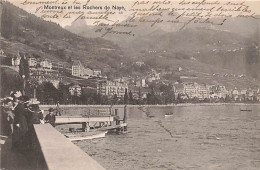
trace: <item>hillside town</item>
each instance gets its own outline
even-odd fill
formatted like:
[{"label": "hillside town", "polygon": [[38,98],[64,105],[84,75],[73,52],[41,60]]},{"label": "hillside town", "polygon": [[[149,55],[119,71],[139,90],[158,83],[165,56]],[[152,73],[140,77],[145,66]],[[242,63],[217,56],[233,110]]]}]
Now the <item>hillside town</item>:
[{"label": "hillside town", "polygon": [[[183,103],[192,102],[190,103],[205,102],[260,102],[260,88],[239,88],[235,87],[231,89],[222,84],[218,84],[198,83],[192,79],[187,80],[187,76],[181,75],[178,81],[171,82],[161,79],[161,76],[166,73],[157,71],[153,69],[142,77],[132,77],[130,76],[120,77],[113,79],[108,79],[106,75],[103,75],[101,69],[91,69],[87,67],[79,60],[73,60],[72,63],[52,61],[48,59],[44,59],[40,57],[36,58],[35,56],[28,54],[23,54],[18,51],[16,55],[10,56],[6,55],[4,51],[0,50],[2,65],[10,68],[21,74],[21,69],[25,69],[26,65],[28,65],[29,74],[25,76],[26,86],[34,87],[34,91],[28,93],[41,100],[40,93],[37,94],[37,88],[47,83],[52,86],[58,91],[60,87],[58,86],[63,86],[66,93],[67,93],[66,100],[62,99],[55,99],[52,95],[56,94],[55,92],[47,97],[42,98],[42,103],[54,103],[61,100],[61,103],[67,104],[71,103],[78,104],[122,104],[126,103],[131,104],[162,104]],[[141,61],[133,63],[139,67],[140,67],[146,64]],[[180,73],[183,69],[182,67],[178,67],[176,72]],[[88,98],[92,95],[92,99]]]}]

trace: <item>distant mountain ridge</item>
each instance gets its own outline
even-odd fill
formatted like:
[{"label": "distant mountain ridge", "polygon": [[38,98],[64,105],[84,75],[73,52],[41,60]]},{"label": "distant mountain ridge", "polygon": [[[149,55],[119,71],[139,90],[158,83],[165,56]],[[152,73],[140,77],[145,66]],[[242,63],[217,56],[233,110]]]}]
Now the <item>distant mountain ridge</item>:
[{"label": "distant mountain ridge", "polygon": [[[57,24],[43,20],[15,6],[8,2],[1,3],[1,12],[2,16],[1,25],[1,34],[0,45],[5,52],[16,55],[18,51],[31,54],[43,58],[47,58],[51,60],[66,62],[71,64],[72,60],[79,59],[88,67],[92,69],[101,69],[103,73],[109,77],[118,77],[122,76],[143,77],[147,76],[149,69],[164,70],[168,69],[173,71],[179,66],[187,70],[189,75],[207,75],[208,82],[215,82],[214,77],[210,76],[216,73],[229,74],[246,74],[258,78],[259,61],[256,47],[258,46],[257,37],[251,38],[246,38],[234,33],[216,28],[198,27],[188,28],[181,31],[176,31],[170,32],[157,26],[150,29],[144,26],[138,27],[138,36],[126,40],[118,36],[108,36],[107,40],[94,36],[93,31],[94,27],[88,26],[86,22],[76,22],[71,26],[64,29]],[[144,61],[146,69],[139,71],[133,66],[136,61]],[[254,82],[250,81],[248,84],[257,84]],[[225,83],[222,79],[217,81]],[[230,55],[233,59],[229,59]],[[82,37],[83,35],[88,38]],[[238,47],[240,48],[237,52]]]},{"label": "distant mountain ridge", "polygon": [[[168,24],[158,24],[153,27],[149,27],[148,24],[139,24],[137,28],[134,31],[136,35],[135,37],[127,37],[110,35],[105,37],[103,37],[116,43],[134,56],[142,56],[141,51],[167,51],[169,56],[173,56],[172,58],[174,61],[174,56],[178,54],[182,54],[191,58],[195,58],[199,61],[202,62],[223,68],[230,69],[238,72],[242,74],[247,74],[260,80],[260,75],[258,72],[258,68],[260,68],[259,44],[260,40],[260,20],[252,18],[230,18],[222,26],[214,25],[204,25],[192,24],[180,31],[172,25],[171,29]],[[82,31],[85,30],[83,25],[81,25],[82,30],[78,29],[73,30],[73,25],[65,28],[81,36],[88,37],[96,27],[88,27],[88,31]],[[255,61],[253,65],[251,61]]]}]

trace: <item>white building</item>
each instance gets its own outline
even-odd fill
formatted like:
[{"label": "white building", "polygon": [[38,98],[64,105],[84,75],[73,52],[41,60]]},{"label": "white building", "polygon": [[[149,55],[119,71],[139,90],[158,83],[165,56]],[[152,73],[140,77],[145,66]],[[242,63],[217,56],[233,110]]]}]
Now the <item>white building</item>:
[{"label": "white building", "polygon": [[143,61],[138,61],[137,60],[136,65],[140,67],[145,64]]},{"label": "white building", "polygon": [[80,96],[82,93],[82,88],[78,85],[74,85],[70,87],[69,86],[69,91],[72,96]]},{"label": "white building", "polygon": [[5,57],[7,56],[5,55],[3,50],[1,48],[0,50],[0,56]]},{"label": "white building", "polygon": [[123,97],[125,93],[126,88],[128,91],[128,86],[127,84],[123,82],[111,81],[107,81],[102,83],[101,83],[99,88],[98,89],[98,93],[103,94],[101,95],[106,95],[111,97],[115,95],[116,93],[117,97]]},{"label": "white building", "polygon": [[209,98],[210,97],[210,93],[208,87],[207,89],[207,85],[201,84],[203,85],[199,85],[197,86],[198,98],[201,99]]},{"label": "white building", "polygon": [[83,76],[83,72],[84,68],[83,64],[78,60],[76,60],[73,62],[72,69],[72,75],[75,76],[79,77]]},{"label": "white building", "polygon": [[45,59],[41,61],[40,64],[43,69],[52,69],[52,64],[49,60]]},{"label": "white building", "polygon": [[12,58],[12,66],[15,66],[16,67],[20,65],[21,58],[20,55],[18,55],[14,58]]},{"label": "white building", "polygon": [[84,68],[83,71],[84,76],[90,76],[88,77],[93,76],[93,70],[92,70],[89,68]]},{"label": "white building", "polygon": [[27,59],[29,60],[28,61],[29,67],[31,67],[35,68],[37,66],[37,62],[36,58],[31,57]]},{"label": "white building", "polygon": [[183,83],[184,89],[184,93],[190,98],[198,97],[197,96],[197,90],[194,83]]},{"label": "white building", "polygon": [[93,72],[93,76],[101,76],[101,70],[98,69],[94,69]]},{"label": "white building", "polygon": [[146,80],[144,79],[138,79],[136,82],[136,87],[147,87],[146,82]]}]

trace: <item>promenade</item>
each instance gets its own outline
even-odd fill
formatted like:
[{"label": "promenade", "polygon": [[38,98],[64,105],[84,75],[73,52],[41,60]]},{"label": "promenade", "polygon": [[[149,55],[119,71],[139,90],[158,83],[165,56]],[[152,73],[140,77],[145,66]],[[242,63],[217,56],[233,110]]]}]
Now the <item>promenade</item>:
[{"label": "promenade", "polygon": [[44,169],[53,170],[104,170],[104,168],[93,159],[86,153],[78,147],[71,142],[59,132],[49,124],[35,124],[34,129],[35,135],[33,139],[33,147],[29,150],[23,153],[16,152],[12,152],[11,149],[12,142],[11,137],[6,140],[5,144],[1,146],[1,169],[16,170],[42,170]]}]

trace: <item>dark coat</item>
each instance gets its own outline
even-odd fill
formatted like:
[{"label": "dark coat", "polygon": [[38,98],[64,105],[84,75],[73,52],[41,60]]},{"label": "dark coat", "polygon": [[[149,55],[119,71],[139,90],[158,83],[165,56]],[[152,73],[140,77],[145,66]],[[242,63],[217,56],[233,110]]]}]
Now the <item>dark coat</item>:
[{"label": "dark coat", "polygon": [[54,128],[55,126],[56,116],[55,115],[47,114],[45,117],[45,121],[46,123],[50,123]]},{"label": "dark coat", "polygon": [[[22,103],[17,103],[19,104],[15,107],[13,111],[14,115],[14,124],[13,122],[14,126],[13,139],[15,141],[20,140],[20,138],[24,136],[28,130],[27,118],[28,116],[26,112],[25,111],[24,107]],[[20,126],[21,127],[16,126],[18,123]]]},{"label": "dark coat", "polygon": [[1,113],[0,117],[1,115],[0,121],[1,119],[1,135],[8,136],[12,133],[11,125],[13,121],[13,119],[10,112],[12,111],[7,109],[6,109],[2,107],[1,108]]},{"label": "dark coat", "polygon": [[41,110],[37,108],[33,109],[35,108],[30,108],[25,110],[28,112],[28,126],[32,126],[34,124],[40,124],[40,120],[44,119],[43,118],[43,115],[41,111],[39,111]]}]

